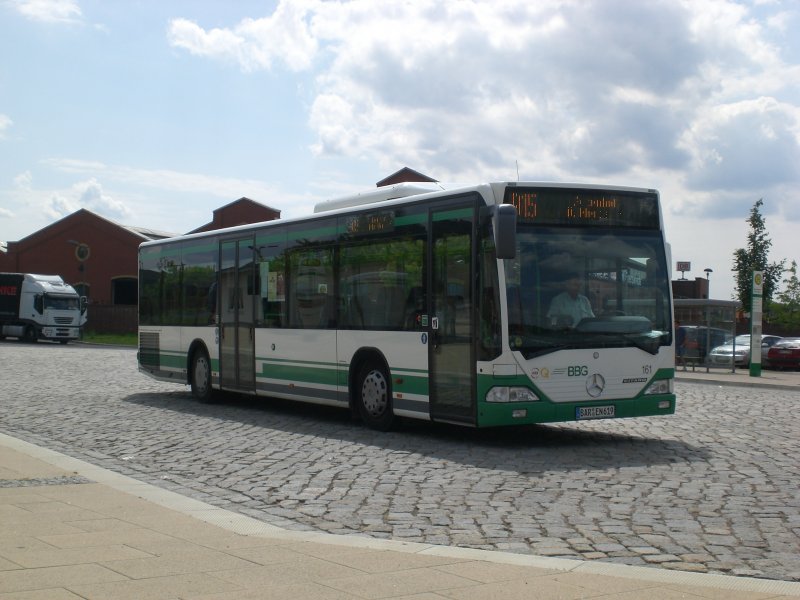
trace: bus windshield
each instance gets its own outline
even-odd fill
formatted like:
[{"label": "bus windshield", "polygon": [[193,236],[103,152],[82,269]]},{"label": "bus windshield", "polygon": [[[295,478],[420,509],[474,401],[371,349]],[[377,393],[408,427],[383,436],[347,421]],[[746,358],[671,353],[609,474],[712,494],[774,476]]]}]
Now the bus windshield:
[{"label": "bus windshield", "polygon": [[598,228],[544,227],[520,224],[517,235],[517,258],[504,261],[507,287],[509,340],[511,348],[530,358],[564,349],[616,347],[636,347],[655,355],[660,346],[671,344],[669,285],[662,233],[657,230],[634,230]]},{"label": "bus windshield", "polygon": [[79,307],[79,298],[76,296],[66,296],[62,295],[46,294],[44,298],[44,308],[48,309],[63,310],[77,310]]}]

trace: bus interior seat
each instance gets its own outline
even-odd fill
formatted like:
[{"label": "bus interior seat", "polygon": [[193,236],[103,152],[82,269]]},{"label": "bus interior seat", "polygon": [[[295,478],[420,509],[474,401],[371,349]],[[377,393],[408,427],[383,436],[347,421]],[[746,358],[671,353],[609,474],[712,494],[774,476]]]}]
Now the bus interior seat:
[{"label": "bus interior seat", "polygon": [[405,303],[404,324],[404,329],[415,329],[421,326],[420,318],[425,312],[425,296],[422,286],[415,286],[410,289]]}]

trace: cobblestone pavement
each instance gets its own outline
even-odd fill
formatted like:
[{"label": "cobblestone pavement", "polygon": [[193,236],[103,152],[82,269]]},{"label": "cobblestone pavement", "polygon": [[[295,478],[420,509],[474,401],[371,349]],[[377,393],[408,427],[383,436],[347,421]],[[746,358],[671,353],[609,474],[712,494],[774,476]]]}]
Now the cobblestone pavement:
[{"label": "cobblestone pavement", "polygon": [[221,404],[201,405],[192,400],[185,386],[156,382],[137,372],[135,351],[75,345],[0,343],[0,431],[285,528],[319,530],[342,534],[362,533],[385,538],[697,571],[800,580],[800,461],[798,455],[800,397],[794,392],[678,383],[679,409],[675,416],[481,431],[413,422],[390,434],[373,432],[352,421],[345,411],[251,398],[231,397]]}]

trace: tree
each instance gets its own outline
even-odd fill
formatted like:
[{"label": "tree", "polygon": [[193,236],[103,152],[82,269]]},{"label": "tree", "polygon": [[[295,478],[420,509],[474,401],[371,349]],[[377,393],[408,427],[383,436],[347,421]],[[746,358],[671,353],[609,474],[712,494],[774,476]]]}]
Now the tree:
[{"label": "tree", "polygon": [[754,205],[747,220],[750,226],[750,232],[747,238],[747,248],[739,248],[734,251],[734,268],[738,298],[746,313],[751,311],[751,284],[753,271],[763,271],[764,275],[763,296],[763,303],[765,307],[769,306],[773,294],[784,271],[785,259],[779,262],[768,263],[768,255],[772,242],[769,238],[766,229],[765,220],[760,211],[763,204],[763,199],[759,199]]},{"label": "tree", "polygon": [[783,279],[783,283],[785,287],[783,291],[777,293],[777,302],[772,304],[772,311],[774,315],[774,322],[791,329],[800,328],[800,279],[798,279],[797,262],[792,260],[790,268],[785,271],[790,275]]}]

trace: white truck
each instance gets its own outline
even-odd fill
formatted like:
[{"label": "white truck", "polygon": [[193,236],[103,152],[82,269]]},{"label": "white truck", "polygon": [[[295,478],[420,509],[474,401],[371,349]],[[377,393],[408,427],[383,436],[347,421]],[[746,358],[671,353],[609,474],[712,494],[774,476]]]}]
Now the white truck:
[{"label": "white truck", "polygon": [[65,344],[80,337],[81,330],[87,321],[86,297],[79,296],[75,289],[59,276],[23,273],[0,273],[0,338],[15,337],[23,341],[34,342],[40,339],[56,341]]}]

